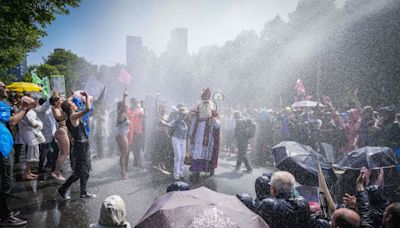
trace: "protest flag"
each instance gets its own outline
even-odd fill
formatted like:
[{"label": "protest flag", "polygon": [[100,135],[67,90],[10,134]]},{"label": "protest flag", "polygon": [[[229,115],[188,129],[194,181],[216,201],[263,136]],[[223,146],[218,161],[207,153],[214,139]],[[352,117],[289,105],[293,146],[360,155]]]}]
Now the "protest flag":
[{"label": "protest flag", "polygon": [[35,68],[32,72],[31,70],[32,82],[33,83],[43,88],[42,89],[42,90],[44,97],[48,98],[49,96],[49,86],[48,79],[43,79],[43,80],[37,75],[37,71]]}]

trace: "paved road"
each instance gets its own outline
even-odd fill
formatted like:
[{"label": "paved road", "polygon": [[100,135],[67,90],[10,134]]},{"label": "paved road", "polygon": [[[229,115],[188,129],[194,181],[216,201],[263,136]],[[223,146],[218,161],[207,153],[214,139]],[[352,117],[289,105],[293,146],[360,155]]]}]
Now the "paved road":
[{"label": "paved road", "polygon": [[[38,181],[20,181],[20,175],[17,175],[17,181],[14,188],[14,196],[11,200],[12,209],[20,211],[22,216],[26,217],[29,221],[27,227],[39,228],[46,227],[53,227],[72,228],[87,227],[91,223],[95,223],[98,218],[102,201],[108,196],[114,194],[118,194],[125,200],[127,213],[127,218],[131,225],[135,225],[157,197],[165,193],[166,187],[173,181],[171,177],[151,168],[146,172],[140,173],[136,172],[131,169],[128,173],[129,179],[123,180],[119,180],[119,172],[118,157],[112,157],[92,162],[93,168],[88,185],[88,190],[98,196],[94,199],[82,200],[79,197],[79,182],[73,184],[71,193],[72,201],[62,201],[56,191],[59,185],[49,174],[45,175],[41,175]],[[206,186],[214,190],[228,194],[235,194],[239,192],[247,192],[254,196],[254,182],[257,177],[267,170],[266,168],[257,168],[250,174],[244,173],[244,168],[240,171],[234,171],[234,165],[235,157],[220,158],[218,167],[213,177],[203,176],[198,184],[192,184],[191,187]],[[186,170],[185,180],[189,183],[189,172]]]}]

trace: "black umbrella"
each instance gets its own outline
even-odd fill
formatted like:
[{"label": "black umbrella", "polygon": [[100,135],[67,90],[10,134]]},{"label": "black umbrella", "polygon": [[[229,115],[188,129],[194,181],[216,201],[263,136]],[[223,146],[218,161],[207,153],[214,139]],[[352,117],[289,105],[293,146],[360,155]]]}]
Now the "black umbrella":
[{"label": "black umbrella", "polygon": [[244,227],[265,228],[269,227],[263,219],[248,208],[235,196],[216,192],[204,187],[186,191],[174,191],[163,195],[156,199],[142,218],[135,227],[138,228],[151,228],[155,227],[172,228],[206,228],[213,227],[236,228]]},{"label": "black umbrella", "polygon": [[317,159],[319,159],[323,173],[327,183],[329,186],[337,180],[336,176],[332,169],[323,156],[314,151],[311,147],[292,141],[283,141],[277,145],[272,148],[272,151],[276,167],[283,171],[287,171],[293,174],[297,182],[304,185],[318,186],[318,174]]},{"label": "black umbrella", "polygon": [[397,167],[397,161],[395,152],[391,149],[387,147],[364,147],[355,150],[346,154],[338,161],[333,166],[343,169],[354,169],[359,170],[364,166],[369,169],[388,168]]}]

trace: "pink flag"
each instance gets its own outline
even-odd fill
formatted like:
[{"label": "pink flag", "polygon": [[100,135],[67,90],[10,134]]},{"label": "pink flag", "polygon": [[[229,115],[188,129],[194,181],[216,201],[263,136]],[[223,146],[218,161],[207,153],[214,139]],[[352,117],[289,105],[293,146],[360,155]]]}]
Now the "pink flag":
[{"label": "pink flag", "polygon": [[132,77],[129,73],[128,71],[123,68],[121,68],[118,79],[118,81],[122,83],[127,85],[131,83],[130,82],[132,78]]},{"label": "pink flag", "polygon": [[301,80],[302,79],[297,79],[296,83],[295,88],[296,91],[298,96],[306,94],[305,93],[305,87]]}]

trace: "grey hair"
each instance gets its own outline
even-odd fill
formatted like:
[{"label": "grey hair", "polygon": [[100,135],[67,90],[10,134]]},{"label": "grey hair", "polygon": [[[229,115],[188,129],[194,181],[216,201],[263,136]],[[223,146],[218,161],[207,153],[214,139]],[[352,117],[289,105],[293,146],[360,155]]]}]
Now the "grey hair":
[{"label": "grey hair", "polygon": [[287,194],[292,194],[294,189],[295,180],[294,176],[290,173],[286,171],[278,171],[274,173],[271,178],[271,187],[274,189],[276,194],[282,193]]}]

